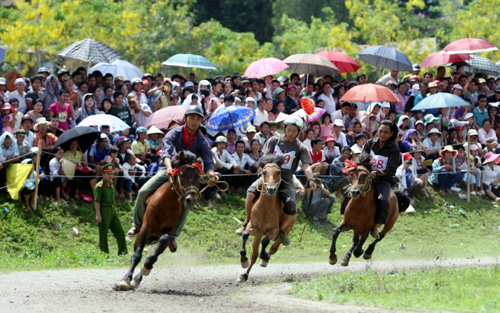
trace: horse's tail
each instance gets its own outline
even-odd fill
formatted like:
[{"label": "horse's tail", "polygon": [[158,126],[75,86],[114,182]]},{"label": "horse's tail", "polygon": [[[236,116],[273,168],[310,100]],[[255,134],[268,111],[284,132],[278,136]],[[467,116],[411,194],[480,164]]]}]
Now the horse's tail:
[{"label": "horse's tail", "polygon": [[410,200],[407,194],[403,191],[394,191],[394,192],[397,197],[398,202],[399,212],[404,212],[408,208],[410,204]]}]

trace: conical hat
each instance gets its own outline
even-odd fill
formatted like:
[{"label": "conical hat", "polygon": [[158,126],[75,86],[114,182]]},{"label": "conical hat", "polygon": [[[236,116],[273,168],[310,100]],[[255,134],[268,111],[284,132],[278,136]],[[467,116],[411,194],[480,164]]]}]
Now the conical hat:
[{"label": "conical hat", "polygon": [[76,164],[66,159],[63,159],[62,166],[62,168],[66,177],[70,180],[72,180],[74,177],[76,169]]},{"label": "conical hat", "polygon": [[164,134],[161,130],[154,126],[151,126],[147,132],[147,135],[155,134],[159,134],[163,135]]}]

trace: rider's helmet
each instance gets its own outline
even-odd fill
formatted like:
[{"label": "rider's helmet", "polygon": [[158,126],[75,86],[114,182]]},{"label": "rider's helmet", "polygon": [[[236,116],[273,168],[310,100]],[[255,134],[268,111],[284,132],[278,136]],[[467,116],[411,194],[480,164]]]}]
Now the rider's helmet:
[{"label": "rider's helmet", "polygon": [[284,122],[284,126],[286,130],[286,126],[291,125],[295,125],[298,129],[299,133],[303,128],[303,124],[304,125],[302,118],[301,118],[297,116],[289,116]]},{"label": "rider's helmet", "polygon": [[190,105],[187,109],[185,113],[185,116],[188,116],[190,114],[196,114],[202,117],[203,119],[204,115],[203,112],[200,106],[198,105]]}]

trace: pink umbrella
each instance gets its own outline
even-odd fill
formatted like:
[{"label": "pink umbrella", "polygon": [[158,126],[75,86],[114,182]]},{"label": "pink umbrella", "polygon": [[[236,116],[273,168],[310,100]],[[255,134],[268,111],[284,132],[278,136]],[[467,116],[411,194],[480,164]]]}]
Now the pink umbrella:
[{"label": "pink umbrella", "polygon": [[183,106],[170,106],[172,107],[167,107],[159,110],[149,116],[144,127],[148,128],[153,125],[160,129],[168,129],[172,122],[176,123],[180,125],[184,124],[184,117],[187,107]]},{"label": "pink umbrella", "polygon": [[[315,122],[319,120],[327,110],[320,108],[316,107],[315,109],[314,107],[314,111],[308,118],[308,122]],[[293,116],[297,116],[304,119],[306,118],[307,114],[303,109],[300,109],[292,114]]]},{"label": "pink umbrella", "polygon": [[426,68],[430,67],[443,65],[447,64],[452,63],[462,62],[466,60],[472,59],[474,58],[466,54],[443,54],[442,50],[431,54],[427,56],[425,60],[421,63],[421,67]]},{"label": "pink umbrella", "polygon": [[332,62],[339,70],[338,74],[339,73],[352,72],[356,72],[361,66],[351,57],[341,52],[331,51],[323,51],[315,54],[326,58]]},{"label": "pink umbrella", "polygon": [[453,42],[447,45],[442,51],[442,53],[451,54],[461,54],[465,53],[465,54],[485,52],[494,51],[499,49],[484,39],[472,38],[465,38]]},{"label": "pink umbrella", "polygon": [[250,65],[247,69],[244,74],[249,78],[262,78],[271,75],[277,74],[289,67],[286,63],[278,59],[274,58],[264,58],[250,64]]}]

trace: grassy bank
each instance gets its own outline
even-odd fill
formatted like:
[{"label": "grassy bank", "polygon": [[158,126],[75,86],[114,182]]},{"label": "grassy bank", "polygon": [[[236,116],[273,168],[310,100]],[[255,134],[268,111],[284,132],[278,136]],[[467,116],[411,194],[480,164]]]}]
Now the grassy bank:
[{"label": "grassy bank", "polygon": [[304,298],[363,306],[382,307],[393,310],[400,310],[462,312],[500,312],[500,302],[497,297],[500,292],[500,282],[497,278],[500,274],[500,267],[485,268],[443,269],[428,271],[400,272],[390,275],[371,272],[354,274],[348,271],[335,275],[323,275],[310,281],[299,281],[294,284],[291,292]]},{"label": "grassy bank", "polygon": [[[109,239],[111,252],[109,256],[100,252],[97,246],[98,232],[93,205],[71,200],[69,204],[58,206],[52,203],[42,203],[36,213],[25,213],[20,203],[6,202],[6,197],[0,199],[0,222],[0,260],[2,271],[86,267],[123,267],[129,264],[133,242],[129,240],[129,252],[127,256],[117,257],[116,241],[110,234]],[[490,256],[499,256],[500,218],[499,209],[486,199],[474,197],[470,204],[453,194],[442,198],[429,188],[430,198],[422,198],[415,204],[416,212],[403,214],[393,229],[377,247],[372,260],[455,258]],[[166,253],[159,260],[159,266],[238,264],[240,244],[240,238],[234,235],[234,231],[244,217],[244,194],[229,193],[215,208],[208,208],[203,200],[190,214],[182,236],[178,239],[179,251],[175,254]],[[301,214],[291,236],[292,246],[280,249],[270,262],[328,262],[332,225],[316,225],[308,222],[301,244],[299,238],[306,219]],[[117,208],[126,232],[132,222],[132,206],[122,201]],[[352,232],[340,234],[337,248],[339,257],[348,250],[352,236]],[[337,213],[341,203],[337,202],[330,218],[336,226],[342,217]],[[466,215],[459,214],[458,207],[462,208]],[[1,207],[5,207],[12,212],[6,213]],[[73,226],[78,229],[78,237],[73,230]]]}]

